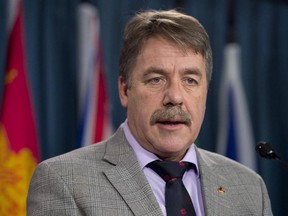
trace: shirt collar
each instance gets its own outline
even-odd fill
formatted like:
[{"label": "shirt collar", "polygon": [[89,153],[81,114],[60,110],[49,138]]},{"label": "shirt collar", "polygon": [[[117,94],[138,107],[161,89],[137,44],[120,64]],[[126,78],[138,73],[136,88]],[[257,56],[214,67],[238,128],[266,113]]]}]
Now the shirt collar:
[{"label": "shirt collar", "polygon": [[[140,145],[132,134],[128,125],[128,120],[126,119],[124,123],[124,132],[125,136],[132,148],[136,155],[138,161],[142,170],[144,169],[147,164],[151,162],[156,160],[160,160],[156,155],[150,152],[145,149]],[[184,157],[181,161],[189,162],[195,165],[197,174],[199,177],[199,170],[198,166],[197,157],[195,149],[194,142],[190,147],[186,153]]]}]

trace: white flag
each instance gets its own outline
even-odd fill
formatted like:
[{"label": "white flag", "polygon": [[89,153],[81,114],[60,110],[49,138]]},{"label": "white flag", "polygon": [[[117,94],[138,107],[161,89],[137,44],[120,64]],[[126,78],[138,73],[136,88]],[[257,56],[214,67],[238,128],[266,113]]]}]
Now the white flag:
[{"label": "white flag", "polygon": [[249,112],[241,80],[240,71],[241,71],[240,64],[240,48],[238,44],[230,44],[225,47],[224,56],[224,69],[220,92],[219,105],[219,128],[217,148],[218,153],[225,155],[237,161],[254,170],[256,170],[255,142],[252,129]]},{"label": "white flag", "polygon": [[111,135],[112,130],[109,113],[108,95],[106,88],[102,54],[100,36],[100,24],[97,10],[94,6],[88,3],[83,3],[79,5],[79,47],[79,75],[78,79],[79,93],[80,126],[79,139],[80,146],[86,146],[105,139]]}]

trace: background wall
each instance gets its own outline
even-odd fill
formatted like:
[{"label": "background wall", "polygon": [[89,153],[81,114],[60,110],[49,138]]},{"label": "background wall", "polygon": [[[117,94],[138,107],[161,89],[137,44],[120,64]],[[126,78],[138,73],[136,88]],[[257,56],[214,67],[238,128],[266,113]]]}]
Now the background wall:
[{"label": "background wall", "polygon": [[[197,143],[201,147],[212,151],[216,150],[217,133],[218,129],[218,97],[223,61],[223,48],[229,41],[238,42],[242,50],[242,71],[241,75],[250,110],[254,133],[256,140],[265,140],[270,141],[283,160],[288,161],[288,87],[288,4],[284,1],[259,0],[134,0],[94,0],[89,1],[98,8],[101,24],[101,34],[104,56],[104,63],[111,107],[111,112],[114,128],[118,127],[125,118],[125,111],[120,104],[117,91],[118,56],[122,43],[122,34],[125,23],[136,11],[146,9],[166,9],[177,8],[198,18],[210,35],[214,58],[213,80],[210,87],[207,105],[207,110],[204,125]],[[36,110],[42,160],[77,148],[78,113],[77,82],[77,6],[84,1],[76,0],[24,0],[26,37],[26,46],[28,61],[28,71]],[[288,171],[273,161],[258,159],[258,172],[265,179],[271,200],[274,214],[280,216],[288,212]],[[7,37],[6,24],[6,1],[0,1],[0,104],[2,99],[3,78],[5,67],[5,58]]]}]

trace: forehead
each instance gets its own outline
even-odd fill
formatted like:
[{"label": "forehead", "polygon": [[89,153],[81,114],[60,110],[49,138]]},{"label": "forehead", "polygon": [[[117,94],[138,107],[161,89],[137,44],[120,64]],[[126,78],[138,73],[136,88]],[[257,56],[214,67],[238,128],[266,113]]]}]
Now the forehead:
[{"label": "forehead", "polygon": [[172,42],[167,40],[160,37],[150,37],[143,46],[141,51],[137,57],[136,67],[140,65],[143,67],[146,65],[147,67],[152,66],[162,67],[167,67],[171,66],[176,67],[198,67],[198,69],[204,72],[205,70],[205,66],[204,57],[200,53],[196,53],[193,49],[185,49]]},{"label": "forehead", "polygon": [[172,49],[175,50],[183,55],[187,54],[187,52],[195,52],[193,49],[184,47],[184,46],[182,47],[174,42],[171,41],[160,36],[154,36],[147,39],[147,40],[143,45],[140,51],[139,55],[146,53],[150,51],[151,53],[148,54],[153,55],[153,53],[157,54],[157,51],[163,50],[168,49],[168,50]]}]

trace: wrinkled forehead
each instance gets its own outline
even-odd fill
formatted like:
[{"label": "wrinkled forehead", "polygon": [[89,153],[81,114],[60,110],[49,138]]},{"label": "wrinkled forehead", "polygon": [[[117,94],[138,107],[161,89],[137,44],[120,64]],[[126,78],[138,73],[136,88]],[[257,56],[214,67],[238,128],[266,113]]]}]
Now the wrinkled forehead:
[{"label": "wrinkled forehead", "polygon": [[152,35],[149,37],[148,37],[142,41],[142,45],[140,47],[138,55],[140,55],[146,47],[148,42],[148,41],[155,40],[162,41],[162,42],[174,47],[178,49],[183,55],[187,55],[187,53],[192,52],[196,54],[201,54],[204,58],[204,52],[197,47],[196,45],[184,43],[170,38],[170,37],[165,36],[157,34],[158,35]]}]

